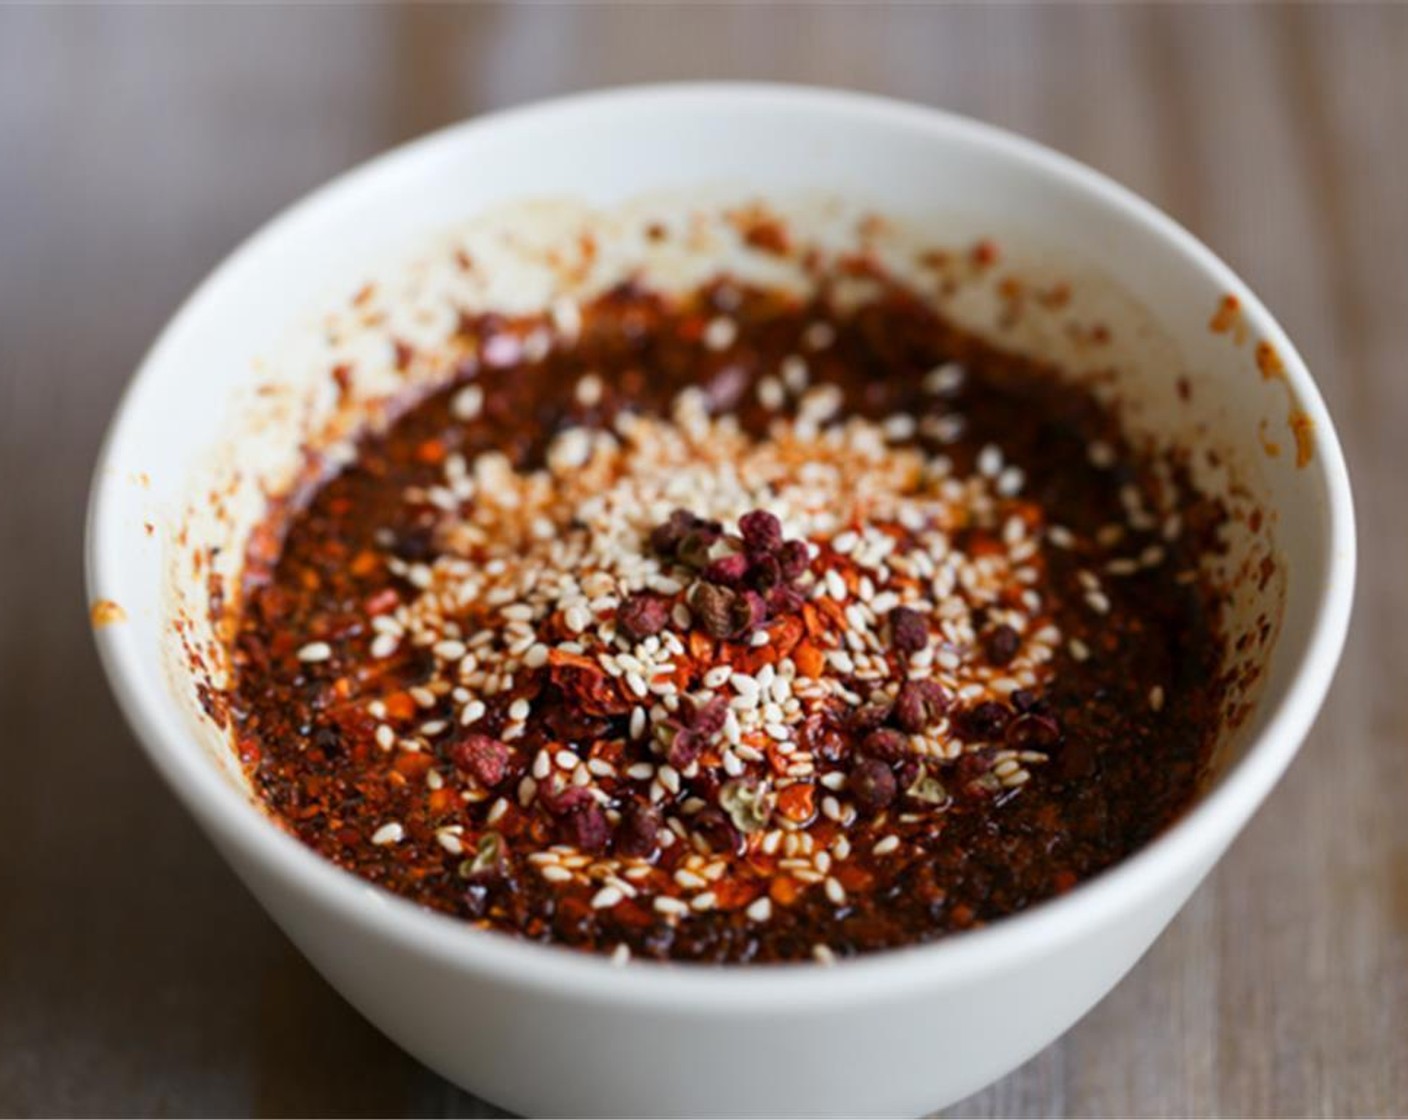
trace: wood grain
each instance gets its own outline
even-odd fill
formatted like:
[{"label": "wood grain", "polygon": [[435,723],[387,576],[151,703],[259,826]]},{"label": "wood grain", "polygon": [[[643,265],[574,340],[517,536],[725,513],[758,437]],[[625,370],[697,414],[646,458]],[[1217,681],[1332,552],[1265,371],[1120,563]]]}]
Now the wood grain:
[{"label": "wood grain", "polygon": [[767,77],[871,89],[972,114],[1049,142],[1141,191],[1211,244],[1268,300],[1317,374],[1347,445],[1365,540],[1357,612],[1343,668],[1314,736],[1280,788],[1205,886],[1127,980],[1067,1036],[1010,1077],[949,1110],[952,1116],[1147,1115],[1388,1116],[1408,1111],[1408,711],[1401,635],[1408,616],[1408,524],[1402,515],[1408,466],[1408,320],[1402,298],[1408,290],[1408,7],[934,7],[621,5],[600,7],[0,9],[0,563],[0,1113],[498,1115],[420,1067],[377,1034],[314,974],[235,882],[142,761],[106,693],[87,634],[80,570],[82,508],[97,443],[126,377],[177,301],[243,234],[327,176],[426,128],[525,99],[607,84],[671,78]]}]

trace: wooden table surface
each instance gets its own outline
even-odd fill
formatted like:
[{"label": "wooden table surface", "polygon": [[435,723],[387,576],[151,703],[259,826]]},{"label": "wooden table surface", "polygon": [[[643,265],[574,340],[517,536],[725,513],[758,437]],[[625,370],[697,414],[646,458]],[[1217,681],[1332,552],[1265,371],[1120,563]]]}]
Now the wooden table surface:
[{"label": "wooden table surface", "polygon": [[236,882],[144,762],[110,699],[91,647],[81,587],[81,521],[98,440],[131,369],[178,301],[247,231],[330,175],[423,130],[501,105],[605,84],[671,78],[766,77],[871,89],[949,108],[1017,129],[1104,170],[1164,207],[1227,258],[1279,315],[1319,378],[1347,446],[1365,541],[1357,614],[1338,681],[1311,741],[1269,803],[1144,962],[1072,1032],[1021,1070],[951,1110],[953,1115],[1387,1115],[1408,1112],[1408,694],[1402,638],[1408,619],[1408,250],[1408,8],[538,7],[531,8],[0,8],[0,684],[0,1113],[497,1115],[419,1066],[378,1034],[319,979]]}]

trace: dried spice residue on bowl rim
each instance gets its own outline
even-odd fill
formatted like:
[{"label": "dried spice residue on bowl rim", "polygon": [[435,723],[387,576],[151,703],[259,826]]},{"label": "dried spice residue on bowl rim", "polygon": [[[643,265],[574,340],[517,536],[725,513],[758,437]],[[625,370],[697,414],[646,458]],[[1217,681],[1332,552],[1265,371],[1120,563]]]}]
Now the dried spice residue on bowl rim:
[{"label": "dried spice residue on bowl rim", "polygon": [[1217,595],[1197,573],[1223,519],[1172,464],[1134,455],[1111,414],[1081,385],[960,331],[896,282],[857,308],[719,281],[685,298],[624,284],[567,317],[466,319],[455,383],[416,405],[295,510],[275,510],[252,552],[234,649],[237,745],[258,794],[301,840],[366,880],[476,924],[617,956],[733,961],[820,960],[928,940],[989,922],[1065,891],[1146,843],[1188,805],[1211,746],[1221,699]]}]

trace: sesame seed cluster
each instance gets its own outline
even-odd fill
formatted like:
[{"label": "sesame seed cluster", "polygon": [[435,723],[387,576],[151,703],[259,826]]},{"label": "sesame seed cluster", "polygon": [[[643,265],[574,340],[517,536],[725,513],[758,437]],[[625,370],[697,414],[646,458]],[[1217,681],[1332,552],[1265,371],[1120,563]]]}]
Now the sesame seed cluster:
[{"label": "sesame seed cluster", "polygon": [[[1039,715],[997,747],[982,730],[983,705],[1042,688],[1063,635],[1042,609],[1041,510],[1020,498],[1021,477],[991,445],[968,476],[911,443],[908,416],[879,423],[842,415],[831,387],[805,387],[792,362],[790,381],[800,391],[795,414],[774,421],[767,439],[754,439],[729,416],[712,416],[699,389],[682,391],[665,419],[621,412],[610,429],[569,428],[555,436],[541,469],[517,472],[499,452],[447,457],[439,484],[409,489],[406,502],[435,511],[441,554],[428,564],[390,558],[391,571],[419,589],[415,599],[369,618],[367,656],[386,659],[412,647],[433,657],[433,672],[411,693],[421,708],[447,710],[446,717],[394,719],[379,700],[369,702],[378,746],[389,751],[433,752],[449,740],[456,765],[448,780],[463,801],[491,803],[483,821],[490,831],[512,806],[550,820],[553,843],[509,855],[497,833],[481,833],[464,874],[499,858],[525,858],[545,881],[566,890],[587,890],[596,909],[638,898],[680,921],[746,894],[749,918],[767,922],[775,894],[820,889],[837,906],[845,902],[850,827],[861,815],[873,824],[872,856],[900,853],[902,835],[885,829],[948,809],[947,766],[966,752],[986,752],[992,767],[981,778],[995,793],[1027,783],[1055,734]],[[973,555],[955,545],[957,530],[989,529],[1000,546]],[[437,830],[434,840],[454,855],[467,848],[462,825]],[[534,750],[527,773],[509,783],[507,758],[526,744]],[[962,379],[962,368],[948,364],[930,379],[936,393]],[[373,843],[405,842],[399,821],[378,825]]]}]

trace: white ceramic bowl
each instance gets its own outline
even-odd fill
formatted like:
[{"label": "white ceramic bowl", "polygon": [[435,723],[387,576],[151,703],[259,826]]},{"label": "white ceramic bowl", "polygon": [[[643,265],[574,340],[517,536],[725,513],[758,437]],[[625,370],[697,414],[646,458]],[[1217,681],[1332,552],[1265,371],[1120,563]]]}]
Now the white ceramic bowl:
[{"label": "white ceramic bowl", "polygon": [[[108,602],[96,639],[119,702],[154,764],[263,905],[328,980],[391,1038],[446,1077],[512,1110],[549,1114],[922,1113],[960,1098],[1017,1066],[1077,1021],[1140,957],[1264,799],[1305,737],[1336,667],[1348,618],[1355,564],[1350,490],[1332,426],[1309,374],[1271,316],[1221,261],[1164,215],[1099,175],[1028,141],[943,113],[847,93],[756,86],[708,85],[633,89],[578,97],[465,123],[395,151],[341,178],[292,208],[234,253],[182,307],[136,374],[102,451],[92,492],[87,557],[91,600]],[[826,968],[629,966],[475,931],[385,895],[329,864],[269,823],[242,788],[220,732],[200,711],[174,622],[185,611],[191,645],[211,638],[198,606],[205,575],[190,566],[202,533],[225,548],[215,567],[239,554],[241,514],[218,508],[224,528],[201,522],[218,503],[191,499],[213,450],[249,474],[263,459],[288,461],[295,438],[287,418],[240,429],[231,397],[266,370],[254,364],[322,293],[358,277],[367,259],[492,206],[524,197],[569,196],[607,207],[642,193],[706,185],[772,197],[819,190],[892,214],[931,215],[948,237],[1029,236],[1112,283],[1144,311],[1167,346],[1133,378],[1158,395],[1181,369],[1195,378],[1203,439],[1232,447],[1265,510],[1280,573],[1279,634],[1268,653],[1255,711],[1221,746],[1216,776],[1194,810],[1148,847],[1069,895],[975,933]],[[1311,461],[1297,468],[1285,433],[1287,393],[1315,429]],[[1210,333],[1208,317],[1228,292],[1242,303],[1238,332]],[[1271,343],[1286,366],[1283,384],[1256,376],[1253,345]],[[1273,458],[1262,450],[1277,439],[1288,451]]]}]

